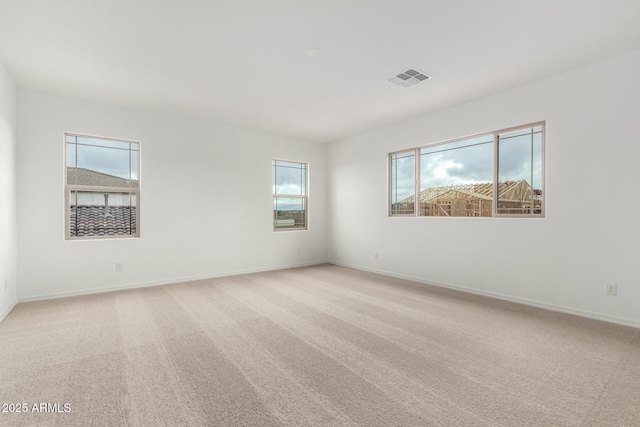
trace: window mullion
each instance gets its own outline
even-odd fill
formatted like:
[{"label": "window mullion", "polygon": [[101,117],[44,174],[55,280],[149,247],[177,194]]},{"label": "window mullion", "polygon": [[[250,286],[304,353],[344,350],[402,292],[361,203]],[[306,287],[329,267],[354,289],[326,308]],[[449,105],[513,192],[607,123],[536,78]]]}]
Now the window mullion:
[{"label": "window mullion", "polygon": [[414,216],[421,216],[420,207],[420,149],[416,148],[414,151],[415,160],[414,183]]},{"label": "window mullion", "polygon": [[530,179],[531,194],[530,215],[534,215],[535,205],[535,199],[534,176],[534,128],[531,128],[530,151],[530,168],[531,172]]},{"label": "window mullion", "polygon": [[499,144],[498,133],[494,131],[493,136],[493,201],[492,206],[493,212],[493,216],[499,215],[498,206],[498,200],[499,196],[498,192],[499,186]]}]

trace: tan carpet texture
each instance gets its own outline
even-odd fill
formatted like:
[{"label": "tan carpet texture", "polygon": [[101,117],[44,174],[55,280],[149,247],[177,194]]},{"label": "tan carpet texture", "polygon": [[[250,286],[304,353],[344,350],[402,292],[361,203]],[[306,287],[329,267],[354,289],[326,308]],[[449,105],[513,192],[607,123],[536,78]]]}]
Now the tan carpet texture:
[{"label": "tan carpet texture", "polygon": [[335,266],[323,265],[117,292],[19,304],[0,325],[0,426],[13,426],[433,426],[640,426],[640,330]]}]

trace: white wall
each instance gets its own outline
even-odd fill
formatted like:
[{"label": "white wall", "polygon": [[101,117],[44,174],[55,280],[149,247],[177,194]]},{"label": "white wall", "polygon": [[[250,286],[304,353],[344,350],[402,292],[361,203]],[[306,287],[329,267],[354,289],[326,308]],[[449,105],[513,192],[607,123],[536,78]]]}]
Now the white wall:
[{"label": "white wall", "polygon": [[[238,128],[83,101],[21,89],[18,93],[18,245],[18,298],[22,300],[160,283],[323,262],[326,258],[325,199],[326,145],[306,142]],[[141,238],[85,241],[64,241],[63,170],[63,135],[67,131],[141,141]],[[308,231],[272,232],[271,160],[275,158],[310,162],[310,214]],[[123,263],[123,272],[115,272],[115,262]]]},{"label": "white wall", "polygon": [[[328,258],[331,262],[420,280],[617,322],[640,326],[640,249],[640,186],[640,126],[640,50],[625,55],[395,125],[330,144],[327,154]],[[547,203],[546,219],[391,218],[386,216],[386,164],[388,152],[462,136],[524,124],[546,119]],[[605,283],[618,283],[618,297],[605,296]],[[380,259],[372,259],[377,250]]]},{"label": "white wall", "polygon": [[16,89],[11,79],[5,70],[2,64],[0,64],[0,322],[6,316],[16,303],[16,287],[17,283],[16,264],[17,247],[16,242]]}]

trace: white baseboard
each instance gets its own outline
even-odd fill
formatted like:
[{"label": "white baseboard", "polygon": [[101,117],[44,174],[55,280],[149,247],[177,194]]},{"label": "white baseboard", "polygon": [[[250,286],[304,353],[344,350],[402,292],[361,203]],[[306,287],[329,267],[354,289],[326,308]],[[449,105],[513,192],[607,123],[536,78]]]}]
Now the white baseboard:
[{"label": "white baseboard", "polygon": [[553,311],[576,315],[587,318],[609,322],[636,328],[640,328],[640,320],[632,319],[579,309],[571,307],[558,305],[492,292],[465,287],[437,281],[427,280],[423,278],[391,272],[383,270],[369,268],[331,260],[328,260],[327,263],[388,276],[414,281],[420,283],[451,289],[478,295],[490,297]]},{"label": "white baseboard", "polygon": [[8,306],[8,307],[4,312],[0,313],[0,323],[4,320],[13,309],[17,305],[18,301],[14,301],[13,303]]},{"label": "white baseboard", "polygon": [[17,303],[61,298],[125,290],[165,285],[177,283],[240,275],[293,268],[324,264],[327,264],[326,260],[294,264],[271,267],[231,271],[194,276],[183,277],[179,277],[158,281],[141,282],[98,288],[90,288],[66,292],[35,295],[18,298]]}]

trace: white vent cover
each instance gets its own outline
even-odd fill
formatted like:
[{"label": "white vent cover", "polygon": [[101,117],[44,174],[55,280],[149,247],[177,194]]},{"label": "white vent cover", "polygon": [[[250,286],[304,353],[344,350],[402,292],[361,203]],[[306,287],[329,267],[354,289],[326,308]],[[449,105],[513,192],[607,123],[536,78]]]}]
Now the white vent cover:
[{"label": "white vent cover", "polygon": [[427,80],[432,77],[413,68],[411,68],[398,74],[386,80],[388,81],[402,87],[407,88]]}]

